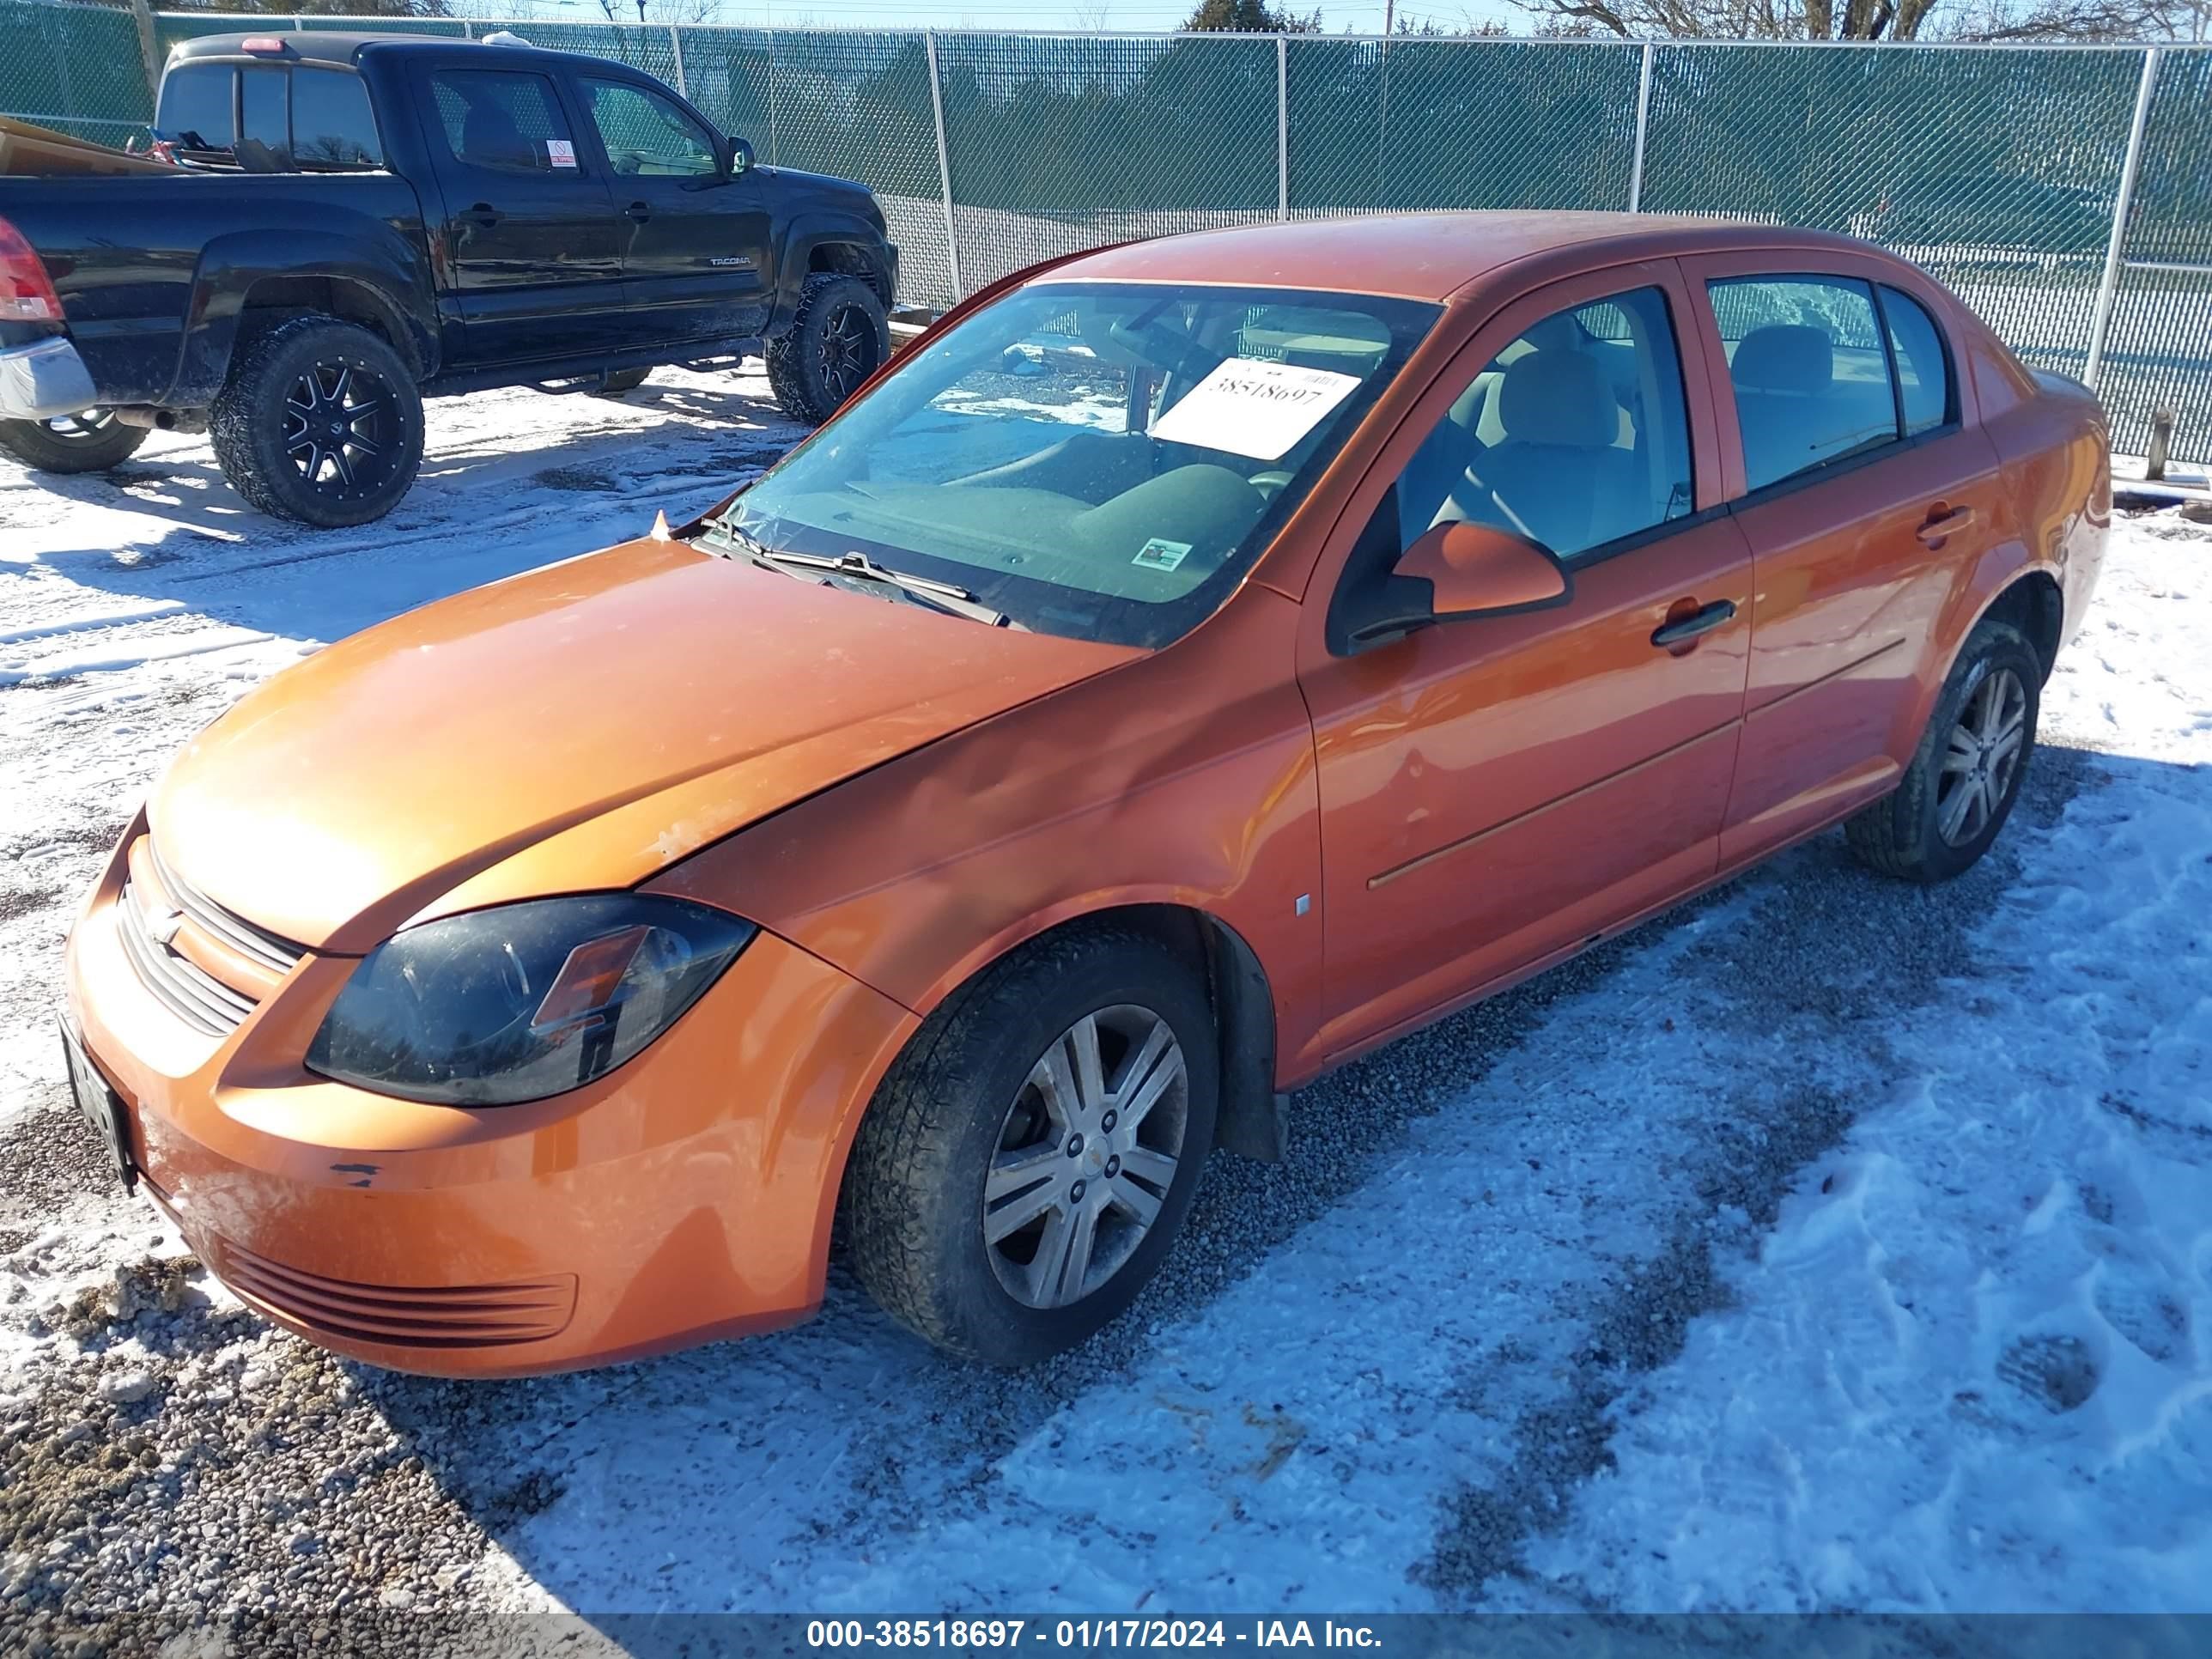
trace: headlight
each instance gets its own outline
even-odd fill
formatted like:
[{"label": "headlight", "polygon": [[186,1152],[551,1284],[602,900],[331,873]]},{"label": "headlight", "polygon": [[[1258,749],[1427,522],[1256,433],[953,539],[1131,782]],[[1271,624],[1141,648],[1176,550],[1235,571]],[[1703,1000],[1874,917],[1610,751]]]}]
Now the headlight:
[{"label": "headlight", "polygon": [[441,1103],[494,1106],[536,1100],[580,1086],[622,1064],[674,1022],[708,987],[758,930],[748,922],[688,902],[623,893],[534,901],[458,915],[403,931],[364,958],[335,1001],[307,1051],[307,1066],[323,1075],[387,1095]]}]

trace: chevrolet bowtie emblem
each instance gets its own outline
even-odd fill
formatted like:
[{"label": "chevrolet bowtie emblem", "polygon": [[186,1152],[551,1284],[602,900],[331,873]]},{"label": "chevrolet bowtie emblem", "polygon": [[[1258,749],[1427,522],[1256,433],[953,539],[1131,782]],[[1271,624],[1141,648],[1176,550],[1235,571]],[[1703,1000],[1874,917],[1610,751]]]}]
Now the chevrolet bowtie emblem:
[{"label": "chevrolet bowtie emblem", "polygon": [[171,945],[179,930],[184,918],[181,911],[171,909],[147,918],[147,932],[153,941],[166,947]]}]

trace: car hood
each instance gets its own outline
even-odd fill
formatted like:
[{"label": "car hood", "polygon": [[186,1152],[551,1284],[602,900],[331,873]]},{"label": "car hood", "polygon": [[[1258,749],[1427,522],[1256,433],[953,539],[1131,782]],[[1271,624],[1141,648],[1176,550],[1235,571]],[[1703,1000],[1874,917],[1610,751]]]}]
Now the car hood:
[{"label": "car hood", "polygon": [[655,538],[630,544],[452,597],[331,647],[253,691],[193,740],[156,787],[148,814],[163,857],[185,882],[252,922],[304,945],[346,954],[368,950],[404,922],[507,899],[632,884],[713,841],[882,761],[1141,653],[975,623],[800,580]]}]

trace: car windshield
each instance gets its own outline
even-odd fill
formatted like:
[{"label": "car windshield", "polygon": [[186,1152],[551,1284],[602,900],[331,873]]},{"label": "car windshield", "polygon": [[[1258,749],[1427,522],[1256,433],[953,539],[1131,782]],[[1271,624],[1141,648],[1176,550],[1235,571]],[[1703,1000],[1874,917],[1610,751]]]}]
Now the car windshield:
[{"label": "car windshield", "polygon": [[1047,284],[1020,289],[947,331],[733,501],[725,526],[764,550],[835,559],[859,553],[881,567],[957,586],[1016,624],[1042,632],[1149,647],[1176,639],[1213,611],[1279,529],[1440,313],[1436,307],[1365,295],[1154,284]]}]

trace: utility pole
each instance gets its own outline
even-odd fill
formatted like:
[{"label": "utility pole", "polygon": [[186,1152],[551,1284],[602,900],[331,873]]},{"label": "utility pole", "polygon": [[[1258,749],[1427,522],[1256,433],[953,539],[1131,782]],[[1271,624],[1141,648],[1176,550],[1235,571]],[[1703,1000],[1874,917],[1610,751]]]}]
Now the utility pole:
[{"label": "utility pole", "polygon": [[1395,0],[1385,0],[1385,18],[1383,33],[1387,39],[1394,31]]}]

